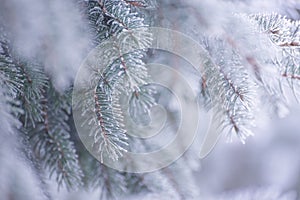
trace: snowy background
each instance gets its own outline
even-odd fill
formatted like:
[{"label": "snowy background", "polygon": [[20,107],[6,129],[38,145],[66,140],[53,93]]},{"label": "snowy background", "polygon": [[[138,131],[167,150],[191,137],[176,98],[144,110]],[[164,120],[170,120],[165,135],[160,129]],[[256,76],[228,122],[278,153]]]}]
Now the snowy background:
[{"label": "snowy background", "polygon": [[[193,146],[190,160],[191,166],[195,166],[188,176],[183,175],[180,179],[183,185],[191,185],[196,199],[213,200],[233,200],[237,199],[250,200],[292,200],[300,198],[300,131],[299,127],[300,113],[300,106],[291,99],[289,114],[283,118],[261,113],[261,120],[254,132],[255,136],[248,139],[245,145],[239,142],[227,143],[222,138],[210,154],[205,158],[201,160],[197,157],[200,151],[200,147],[196,145]],[[13,36],[13,41],[22,55],[30,59],[39,56],[45,64],[45,68],[53,78],[57,89],[62,90],[71,85],[82,60],[86,55],[86,50],[89,44],[89,34],[86,30],[85,22],[80,16],[80,12],[72,0],[53,0],[49,1],[33,0],[0,0],[0,12],[7,27]],[[161,0],[158,17],[159,23],[163,27],[173,28],[197,38],[197,23],[208,24],[207,29],[202,31],[209,33],[216,33],[220,31],[220,24],[227,20],[228,13],[233,12],[242,13],[277,12],[294,19],[300,19],[300,4],[295,0],[256,0],[224,1],[220,3],[214,0],[210,1],[201,1],[193,0],[185,1]],[[39,192],[34,190],[36,182],[27,178],[32,171],[23,165],[23,161],[3,153],[10,149],[2,143],[8,138],[1,138],[0,167],[0,192],[8,185],[7,180],[13,177],[20,177],[24,182],[19,186],[23,192],[19,195],[25,195],[32,199],[41,199]],[[84,191],[70,192],[62,190],[57,192],[57,186],[54,179],[48,183],[55,199],[79,199],[97,199],[99,191]],[[172,199],[172,195],[163,194],[149,194],[133,196],[132,199]],[[197,15],[193,15],[190,11],[196,9],[203,18],[199,19]],[[1,131],[8,128],[0,125]],[[2,171],[9,168],[13,169],[10,171]],[[182,3],[186,7],[179,7]]]}]

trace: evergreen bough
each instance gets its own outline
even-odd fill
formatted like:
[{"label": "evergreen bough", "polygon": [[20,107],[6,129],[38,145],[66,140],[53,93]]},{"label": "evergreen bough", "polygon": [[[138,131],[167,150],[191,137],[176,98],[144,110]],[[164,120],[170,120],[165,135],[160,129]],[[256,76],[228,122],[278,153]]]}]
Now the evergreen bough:
[{"label": "evergreen bough", "polygon": [[[143,190],[151,191],[156,187],[147,181],[144,174],[132,174],[116,171],[103,165],[88,154],[76,136],[72,119],[71,100],[72,87],[62,93],[54,88],[51,78],[38,58],[29,60],[18,54],[9,38],[9,34],[5,29],[5,24],[2,23],[0,41],[0,83],[1,150],[10,149],[9,145],[3,143],[7,140],[10,145],[16,145],[20,151],[26,155],[26,161],[36,174],[46,198],[51,199],[51,195],[47,191],[47,176],[52,177],[56,180],[60,188],[65,187],[70,190],[85,186],[96,187],[101,187],[101,199],[117,199],[121,193],[137,193]],[[299,21],[293,21],[274,13],[249,15],[238,14],[234,17],[241,19],[257,34],[265,35],[277,53],[273,56],[260,60],[250,55],[245,55],[232,38],[225,35],[201,37],[200,42],[213,62],[207,62],[199,78],[201,102],[207,109],[212,109],[214,121],[219,122],[217,131],[221,134],[225,132],[230,140],[235,135],[244,143],[247,136],[253,135],[251,128],[255,125],[255,104],[262,91],[274,105],[275,111],[278,101],[284,102],[284,82],[290,86],[294,94],[298,98],[300,75],[300,59],[299,55],[300,37]],[[113,160],[117,160],[131,145],[128,141],[127,131],[123,123],[123,113],[117,100],[124,92],[129,98],[129,111],[132,117],[139,123],[143,124],[147,123],[151,107],[156,104],[153,89],[148,86],[149,77],[144,59],[149,53],[147,49],[151,46],[151,34],[147,32],[149,17],[144,9],[153,8],[154,3],[146,0],[89,0],[80,2],[81,8],[88,22],[89,31],[92,36],[92,48],[102,43],[108,48],[103,50],[107,64],[101,73],[95,67],[95,73],[90,76],[100,76],[100,80],[94,91],[94,99],[79,102],[85,104],[88,109],[92,103],[95,109],[82,111],[88,113],[96,113],[98,121],[92,122],[88,120],[86,124],[93,123],[98,125],[96,130],[92,129],[87,134],[94,139],[94,144],[101,154],[105,154]],[[274,78],[277,84],[272,85],[260,64],[272,65],[275,69]],[[170,177],[171,172],[167,170],[157,173],[161,176],[167,177],[173,188],[183,198],[182,191],[178,191],[178,183]],[[128,45],[129,50],[138,48],[139,50],[120,52],[121,45]],[[119,38],[120,33],[125,33],[129,38]],[[12,148],[17,156],[21,153]],[[108,40],[113,42],[105,44]]]}]

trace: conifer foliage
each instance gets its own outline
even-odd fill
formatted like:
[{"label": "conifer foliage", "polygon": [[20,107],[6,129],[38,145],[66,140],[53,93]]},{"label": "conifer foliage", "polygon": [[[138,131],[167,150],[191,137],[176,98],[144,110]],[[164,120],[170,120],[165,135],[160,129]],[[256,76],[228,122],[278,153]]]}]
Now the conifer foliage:
[{"label": "conifer foliage", "polygon": [[[85,188],[100,189],[100,199],[120,199],[120,195],[129,195],[143,191],[152,192],[167,190],[171,193],[176,193],[178,198],[184,199],[188,192],[181,190],[180,182],[171,176],[185,167],[186,162],[180,162],[177,170],[176,166],[151,174],[132,174],[111,169],[99,162],[88,153],[78,138],[72,116],[72,86],[62,91],[55,87],[53,76],[45,67],[44,52],[32,58],[21,54],[6,24],[1,19],[0,29],[0,155],[11,152],[13,158],[21,160],[18,166],[23,166],[36,182],[44,199],[52,199],[47,185],[49,180],[55,180],[59,189],[75,190]],[[155,89],[150,83],[151,78],[148,73],[145,61],[151,54],[148,50],[152,43],[152,37],[147,28],[152,24],[162,19],[150,15],[163,2],[151,0],[86,0],[84,1],[74,1],[86,24],[82,31],[86,31],[90,38],[86,54],[99,45],[103,48],[101,57],[105,67],[99,71],[96,65],[90,81],[91,83],[96,76],[99,81],[93,91],[93,99],[85,99],[87,94],[83,93],[81,98],[75,100],[84,115],[88,118],[82,126],[94,125],[86,134],[93,139],[93,147],[97,149],[101,157],[105,156],[116,161],[127,151],[137,146],[147,149],[142,143],[135,145],[126,133],[130,132],[124,124],[124,114],[119,100],[123,94],[128,97],[128,112],[137,125],[144,125],[150,122],[150,109],[156,104]],[[253,135],[258,104],[268,101],[278,113],[282,105],[286,105],[285,91],[288,85],[297,100],[299,95],[300,71],[300,23],[274,13],[272,14],[236,14],[231,18],[237,18],[255,34],[261,35],[264,40],[254,44],[259,51],[263,44],[267,44],[275,51],[266,54],[263,58],[254,54],[246,53],[239,42],[247,39],[247,35],[241,40],[233,35],[220,34],[204,35],[196,39],[207,53],[207,57],[200,75],[196,78],[200,81],[199,94],[202,106],[212,111],[218,134],[225,133],[231,141],[235,136],[244,144],[248,136]],[[1,198],[8,199],[14,189],[11,179],[16,177],[4,176],[11,185],[0,187]],[[11,165],[0,160],[0,169],[8,170]],[[94,119],[92,113],[96,114],[96,122]],[[15,175],[21,179],[26,176]],[[21,194],[16,193],[15,200]],[[21,199],[32,199],[28,196]]]}]

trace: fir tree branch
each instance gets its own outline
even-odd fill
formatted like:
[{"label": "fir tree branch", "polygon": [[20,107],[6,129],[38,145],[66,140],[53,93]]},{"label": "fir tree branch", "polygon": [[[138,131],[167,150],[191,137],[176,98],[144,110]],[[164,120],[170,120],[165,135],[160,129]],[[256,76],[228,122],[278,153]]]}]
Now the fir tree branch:
[{"label": "fir tree branch", "polygon": [[[122,1],[89,1],[88,7],[89,11],[89,18],[93,28],[97,30],[98,35],[96,40],[101,43],[103,50],[102,54],[104,59],[105,67],[101,72],[97,69],[91,69],[95,73],[91,77],[100,77],[100,81],[94,92],[94,101],[85,100],[79,102],[80,104],[83,102],[88,105],[93,105],[94,110],[85,110],[90,107],[83,105],[83,111],[88,118],[85,123],[93,123],[98,126],[90,130],[90,136],[94,138],[93,147],[97,149],[100,154],[101,161],[103,161],[103,156],[107,156],[116,161],[122,155],[122,151],[126,151],[127,142],[127,138],[123,123],[123,118],[119,104],[117,100],[122,91],[126,94],[136,93],[140,92],[140,87],[147,83],[148,75],[142,58],[144,54],[143,50],[134,50],[137,49],[144,49],[151,45],[150,35],[145,28],[146,26],[143,22],[143,18],[140,18],[137,13],[131,11],[130,7]],[[97,118],[97,123],[93,118],[93,112],[96,112]],[[110,40],[101,41],[109,37]]]},{"label": "fir tree branch", "polygon": [[214,119],[215,123],[219,122],[219,128],[218,132],[222,133],[227,131],[228,138],[232,141],[232,135],[234,132],[243,143],[244,143],[247,136],[252,135],[250,129],[253,125],[254,113],[253,114],[254,108],[253,102],[255,97],[254,87],[255,89],[255,83],[251,80],[250,75],[246,69],[241,63],[241,59],[236,51],[223,41],[219,39],[213,40],[205,39],[204,45],[212,59],[212,63],[206,63],[201,85],[203,98],[207,99],[203,102],[208,102],[207,98],[209,98],[214,111]]},{"label": "fir tree branch", "polygon": [[3,75],[3,84],[4,84],[8,87],[11,92],[12,97],[16,97],[23,92],[23,78],[24,76],[21,69],[17,65],[14,60],[8,44],[10,42],[3,36],[2,35],[0,42],[0,70]]},{"label": "fir tree branch", "polygon": [[30,67],[29,64],[23,62],[18,65],[22,70],[23,74],[25,74],[24,81],[23,79],[24,84],[23,93],[20,97],[23,102],[24,116],[24,126],[27,127],[35,127],[37,122],[38,123],[44,121],[43,116],[43,108],[42,104],[41,99],[44,99],[45,88],[48,87],[48,79],[44,73],[43,70],[40,65],[32,63]]},{"label": "fir tree branch", "polygon": [[56,92],[52,86],[46,90],[45,98],[42,100],[43,110],[43,121],[37,124],[37,126],[30,131],[31,135],[30,139],[36,155],[43,163],[50,172],[50,176],[55,175],[59,186],[65,185],[68,189],[81,187],[82,183],[82,172],[78,163],[78,156],[75,151],[74,144],[70,139],[70,128],[67,121],[71,111],[70,108],[70,100],[68,94],[60,95]]},{"label": "fir tree branch", "polygon": [[140,28],[145,26],[143,22],[143,18],[138,17],[137,13],[131,12],[130,8],[122,1],[101,1],[90,0],[88,3],[88,15],[93,32],[97,34],[95,39],[99,44],[103,40],[119,33],[125,30],[130,31],[134,28]]},{"label": "fir tree branch", "polygon": [[[251,15],[249,18],[256,24],[258,31],[259,29],[262,33],[266,33],[274,44],[280,51],[282,55],[280,59],[278,67],[279,67],[281,71],[288,70],[289,64],[284,65],[283,63],[291,62],[295,62],[295,66],[298,66],[299,55],[300,35],[299,25],[299,21],[292,21],[280,15],[272,13],[274,14],[264,15],[259,14],[257,15]],[[299,66],[298,69],[293,71],[299,71]],[[280,68],[285,67],[285,70]]]},{"label": "fir tree branch", "polygon": [[[10,50],[9,41],[5,38],[2,37],[0,42],[1,44],[0,49],[2,48],[0,55],[0,81],[1,103],[0,101],[1,109],[1,114],[0,112],[1,120],[0,130],[1,134],[7,132],[13,135],[4,138],[6,142],[13,140],[12,138],[16,139],[15,136],[22,138],[22,143],[14,142],[10,147],[11,149],[9,153],[10,154],[16,150],[20,151],[25,153],[27,163],[26,164],[36,173],[34,178],[38,178],[40,182],[39,187],[43,193],[44,197],[49,200],[52,199],[50,195],[45,184],[43,174],[39,164],[33,156],[30,148],[28,136],[24,133],[25,129],[21,126],[22,124],[19,116],[23,115],[24,111],[21,107],[22,105],[18,99],[20,95],[24,95],[24,83],[23,79],[27,76],[24,72],[22,68],[17,63]],[[17,136],[14,132],[18,132]],[[16,140],[21,141],[20,138]],[[24,154],[21,153],[19,156]],[[5,109],[2,107],[5,106]]]},{"label": "fir tree branch", "polygon": [[296,78],[300,76],[300,61],[299,57],[300,53],[300,38],[299,21],[293,21],[274,13],[270,14],[260,14],[248,16],[259,31],[268,35],[269,38],[277,48],[278,54],[274,58],[270,58],[278,69],[279,75],[280,76],[286,79],[296,98],[298,100],[297,91],[300,86],[299,78]]}]

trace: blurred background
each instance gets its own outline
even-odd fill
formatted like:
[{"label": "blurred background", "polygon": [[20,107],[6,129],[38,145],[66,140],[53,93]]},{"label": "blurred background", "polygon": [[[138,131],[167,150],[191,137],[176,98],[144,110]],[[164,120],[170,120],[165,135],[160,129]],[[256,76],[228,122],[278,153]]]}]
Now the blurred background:
[{"label": "blurred background", "polygon": [[[209,121],[209,114],[203,111],[201,119],[199,133],[194,143],[187,153],[168,168],[158,172],[149,173],[145,175],[146,182],[162,187],[162,191],[156,192],[137,193],[120,199],[192,199],[215,200],[295,200],[300,198],[300,107],[292,95],[288,94],[288,109],[283,116],[279,117],[272,113],[261,110],[257,111],[258,123],[253,131],[255,135],[247,139],[246,144],[242,144],[240,141],[226,142],[226,137],[221,137],[213,150],[203,159],[199,158],[202,143]],[[42,55],[45,69],[53,79],[55,88],[62,91],[72,84],[80,64],[87,54],[89,46],[90,35],[86,28],[86,22],[81,17],[80,10],[75,5],[77,1],[67,0],[63,1],[57,0],[48,1],[32,0],[0,0],[0,7],[1,23],[4,23],[12,36],[12,40],[21,55],[29,59]],[[276,12],[294,20],[300,20],[300,2],[296,0],[203,0],[158,0],[153,5],[152,9],[146,11],[151,17],[147,19],[151,25],[160,26],[180,31],[199,41],[202,35],[217,35],[224,32],[223,25],[229,22],[233,13],[265,13]],[[15,189],[21,191],[19,198],[14,197],[9,199],[43,199],[40,191],[36,188],[39,183],[31,179],[31,170],[22,164],[22,160],[10,157],[9,153],[3,150],[0,154],[0,192],[5,190],[11,182],[6,181],[17,177],[21,177],[22,182],[14,183]],[[146,61],[161,63],[173,67],[185,75],[197,93],[199,91],[199,81],[193,68],[176,56],[160,51],[152,51]],[[100,190],[79,189],[78,191],[58,190],[56,181],[51,179],[46,183],[53,199],[66,200],[99,199]],[[169,99],[163,99],[161,103],[169,106],[169,115],[177,116],[178,110],[170,105]],[[165,181],[160,172],[170,175],[169,181]],[[180,82],[172,82],[175,79],[169,78],[175,88],[180,86]],[[172,127],[168,127],[165,131],[172,131]],[[2,143],[8,139],[1,137]],[[76,135],[71,136],[78,139]]]}]

